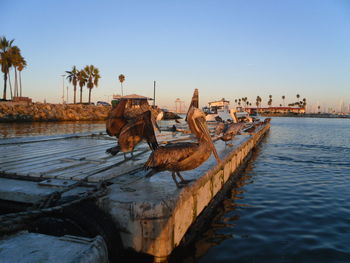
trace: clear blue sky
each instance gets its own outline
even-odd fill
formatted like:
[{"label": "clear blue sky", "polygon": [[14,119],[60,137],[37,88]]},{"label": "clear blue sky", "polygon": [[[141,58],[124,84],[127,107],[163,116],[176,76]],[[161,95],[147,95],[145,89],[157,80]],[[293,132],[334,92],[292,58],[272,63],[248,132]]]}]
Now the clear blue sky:
[{"label": "clear blue sky", "polygon": [[[273,104],[282,103],[281,96],[286,95],[286,102],[294,102],[297,92],[311,103],[327,103],[335,105],[341,99],[350,104],[350,1],[346,0],[258,1],[241,0],[217,1],[82,1],[63,1],[1,0],[1,15],[0,34],[9,39],[15,39],[28,63],[28,68],[23,71],[24,95],[31,97],[36,101],[60,102],[62,91],[62,73],[75,65],[79,68],[91,63],[99,68],[102,76],[99,87],[92,92],[92,101],[107,100],[108,95],[120,93],[120,86],[117,78],[122,72],[126,77],[125,92],[153,96],[153,80],[157,81],[157,104],[173,106],[175,98],[180,97],[188,104],[194,88],[199,88],[201,104],[224,97],[231,101],[239,97],[246,97],[253,102],[258,94],[266,104],[269,94],[273,95]],[[84,89],[86,101],[88,92]],[[4,86],[2,77],[0,85]]]}]

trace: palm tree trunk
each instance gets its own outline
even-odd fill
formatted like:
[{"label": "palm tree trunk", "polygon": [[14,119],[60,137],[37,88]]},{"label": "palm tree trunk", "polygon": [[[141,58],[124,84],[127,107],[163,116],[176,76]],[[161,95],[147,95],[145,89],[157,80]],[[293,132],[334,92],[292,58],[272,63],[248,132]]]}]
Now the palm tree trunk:
[{"label": "palm tree trunk", "polygon": [[10,72],[8,72],[8,78],[9,82],[10,92],[11,100],[13,98],[12,87],[12,86],[10,78]]},{"label": "palm tree trunk", "polygon": [[123,86],[121,82],[121,91],[123,97]]},{"label": "palm tree trunk", "polygon": [[83,93],[82,87],[80,87],[80,103],[82,103],[82,91]]},{"label": "palm tree trunk", "polygon": [[18,83],[17,74],[17,70],[15,66],[14,71],[15,71],[15,75],[14,90],[14,96],[17,97],[18,97]]},{"label": "palm tree trunk", "polygon": [[6,100],[6,96],[7,84],[7,73],[4,73],[4,85],[3,96],[3,100]]},{"label": "palm tree trunk", "polygon": [[90,105],[91,101],[91,91],[92,89],[90,87],[89,92],[89,98],[88,102]]},{"label": "palm tree trunk", "polygon": [[19,77],[20,91],[20,97],[22,97],[22,90],[21,77],[21,71],[19,71]]},{"label": "palm tree trunk", "polygon": [[72,103],[76,104],[76,84],[74,87],[74,102]]}]

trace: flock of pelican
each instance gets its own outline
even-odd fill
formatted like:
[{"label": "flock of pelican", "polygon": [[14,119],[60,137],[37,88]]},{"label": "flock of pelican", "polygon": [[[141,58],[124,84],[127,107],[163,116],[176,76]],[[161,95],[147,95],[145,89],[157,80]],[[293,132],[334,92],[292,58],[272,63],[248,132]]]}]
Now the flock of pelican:
[{"label": "flock of pelican", "polygon": [[[186,118],[188,126],[191,132],[196,138],[198,142],[179,142],[171,143],[161,146],[158,143],[155,134],[154,127],[159,130],[156,120],[162,117],[154,118],[150,110],[145,111],[140,115],[132,119],[125,118],[124,114],[127,100],[122,100],[109,112],[106,123],[106,131],[109,136],[115,136],[118,140],[117,146],[107,149],[106,152],[115,155],[122,151],[126,160],[126,153],[131,153],[131,158],[133,158],[133,151],[136,145],[144,140],[147,142],[152,152],[144,165],[145,170],[150,170],[146,176],[149,177],[160,171],[170,171],[173,179],[177,187],[181,187],[189,182],[182,177],[180,172],[194,169],[198,167],[208,159],[212,152],[218,163],[220,163],[220,159],[212,140],[206,121],[205,115],[198,107],[198,91],[197,88],[194,92],[192,99]],[[230,113],[234,122],[221,122],[216,126],[215,135],[221,135],[220,139],[226,142],[233,139],[233,137],[246,127],[246,120],[240,123],[234,112]],[[257,124],[253,124],[249,128],[255,127],[256,129]],[[176,180],[178,176],[180,181]]]}]

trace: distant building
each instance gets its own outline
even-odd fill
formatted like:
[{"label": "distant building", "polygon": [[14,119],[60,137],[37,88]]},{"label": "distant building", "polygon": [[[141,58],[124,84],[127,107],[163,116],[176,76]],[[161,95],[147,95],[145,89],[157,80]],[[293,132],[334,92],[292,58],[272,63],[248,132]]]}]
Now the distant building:
[{"label": "distant building", "polygon": [[208,103],[210,111],[216,112],[218,110],[229,110],[229,106],[230,102],[226,100],[223,97],[221,100],[217,101],[213,101]]},{"label": "distant building", "polygon": [[258,113],[263,114],[286,114],[290,113],[299,114],[304,114],[305,112],[305,108],[299,107],[270,107],[264,108],[250,107],[246,107],[245,110],[247,112],[250,114],[254,114]]},{"label": "distant building", "polygon": [[119,101],[124,100],[126,99],[127,101],[126,108],[139,108],[143,105],[145,105],[149,106],[148,100],[154,100],[151,98],[135,94],[131,94],[129,95],[123,96],[117,95],[113,95],[112,104],[113,105],[117,104]]}]

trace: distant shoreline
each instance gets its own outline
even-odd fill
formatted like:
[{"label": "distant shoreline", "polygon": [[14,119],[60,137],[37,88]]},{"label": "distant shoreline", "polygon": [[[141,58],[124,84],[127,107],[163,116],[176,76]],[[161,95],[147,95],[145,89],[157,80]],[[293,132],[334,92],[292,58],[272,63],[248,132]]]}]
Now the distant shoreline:
[{"label": "distant shoreline", "polygon": [[349,119],[350,117],[350,115],[343,115],[327,114],[323,113],[317,114],[308,113],[310,114],[259,114],[259,116],[268,117],[291,117],[310,118],[328,118],[335,119],[333,118]]}]

